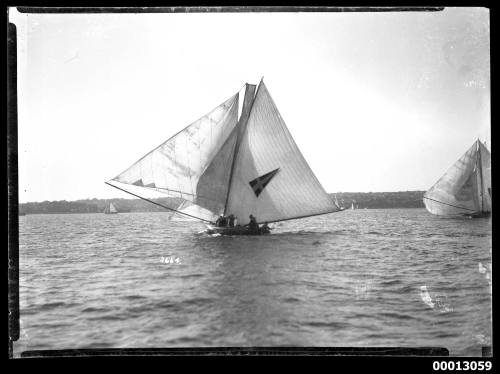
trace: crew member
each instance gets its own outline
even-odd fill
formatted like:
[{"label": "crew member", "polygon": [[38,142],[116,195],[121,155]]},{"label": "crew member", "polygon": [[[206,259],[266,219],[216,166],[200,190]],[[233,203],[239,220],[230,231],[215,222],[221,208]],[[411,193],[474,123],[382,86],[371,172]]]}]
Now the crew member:
[{"label": "crew member", "polygon": [[256,219],[251,213],[249,217],[250,219],[250,223],[249,221],[248,227],[253,230],[258,230],[259,228],[258,223],[257,225]]},{"label": "crew member", "polygon": [[224,227],[228,224],[227,223],[226,217],[225,217],[222,215],[220,215],[218,219],[216,221],[216,226],[220,227]]}]

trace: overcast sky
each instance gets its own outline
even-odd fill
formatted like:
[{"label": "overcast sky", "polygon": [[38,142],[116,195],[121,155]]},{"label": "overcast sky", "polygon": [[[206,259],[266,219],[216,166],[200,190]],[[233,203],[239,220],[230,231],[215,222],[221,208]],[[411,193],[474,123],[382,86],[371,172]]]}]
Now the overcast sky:
[{"label": "overcast sky", "polygon": [[245,82],[257,84],[262,76],[291,133],[312,169],[328,192],[427,190],[479,137],[490,148],[490,96],[489,11],[483,8],[452,8],[439,12],[365,13],[79,14],[21,14],[10,8],[10,20],[18,26],[19,150],[19,202],[51,200],[123,197],[129,196],[104,184],[156,146],[237,92]]}]

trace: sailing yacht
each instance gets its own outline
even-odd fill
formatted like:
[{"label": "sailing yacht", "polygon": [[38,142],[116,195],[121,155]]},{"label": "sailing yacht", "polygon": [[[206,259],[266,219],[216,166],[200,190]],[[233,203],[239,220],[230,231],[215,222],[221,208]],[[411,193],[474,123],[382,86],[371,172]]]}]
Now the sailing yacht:
[{"label": "sailing yacht", "polygon": [[431,213],[437,215],[453,216],[458,215],[472,217],[482,217],[491,215],[491,155],[485,145],[481,143],[478,139],[451,167],[424,195],[423,201],[427,210]]},{"label": "sailing yacht", "polygon": [[110,202],[108,206],[107,205],[104,211],[104,214],[117,214],[118,212],[115,206]]},{"label": "sailing yacht", "polygon": [[[179,214],[206,222],[208,226],[207,232],[233,235],[242,234],[259,234],[264,232],[248,230],[249,215],[256,216],[256,224],[269,223],[307,217],[340,211],[321,185],[299,150],[262,79],[258,86],[246,83],[241,112],[238,118],[240,91],[205,115],[167,140],[124,171],[106,183],[121,190],[159,205],[143,196],[138,190],[152,190],[183,199],[181,206],[176,209],[164,208],[175,211]],[[219,216],[226,216],[235,215],[239,227],[218,227],[214,224]]]},{"label": "sailing yacht", "polygon": [[346,208],[343,208],[341,204],[339,202],[336,195],[334,195],[334,201],[335,205],[339,208],[340,211],[344,210]]}]

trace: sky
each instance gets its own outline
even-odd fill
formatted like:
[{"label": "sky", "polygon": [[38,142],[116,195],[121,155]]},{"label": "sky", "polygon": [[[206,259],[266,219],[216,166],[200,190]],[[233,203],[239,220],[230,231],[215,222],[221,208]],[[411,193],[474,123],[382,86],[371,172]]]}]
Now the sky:
[{"label": "sky", "polygon": [[16,24],[18,32],[18,94],[19,202],[97,198],[127,198],[131,196],[104,184],[178,131],[202,116],[240,90],[244,83],[257,84],[262,76],[271,95],[303,155],[327,192],[366,192],[428,190],[478,137],[491,149],[490,126],[490,60],[489,11],[484,8],[447,8],[442,12],[272,13],[79,14],[22,14],[10,7],[8,20]]}]

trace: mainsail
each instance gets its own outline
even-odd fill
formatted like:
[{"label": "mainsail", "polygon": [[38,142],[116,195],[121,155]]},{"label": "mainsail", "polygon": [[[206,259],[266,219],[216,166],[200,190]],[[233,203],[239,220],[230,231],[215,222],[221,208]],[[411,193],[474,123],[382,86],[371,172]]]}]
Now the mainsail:
[{"label": "mainsail", "polygon": [[424,203],[428,211],[437,215],[459,215],[491,212],[491,160],[490,153],[478,139],[459,159],[424,195]]},{"label": "mainsail", "polygon": [[183,198],[185,202],[176,210],[182,214],[212,222],[221,214],[234,214],[242,225],[248,223],[250,213],[257,217],[258,222],[273,222],[340,211],[322,187],[297,147],[262,80],[255,95],[255,85],[246,84],[245,96],[240,118],[238,119],[239,94],[235,95],[209,113],[156,148],[111,181],[156,191]]},{"label": "mainsail", "polygon": [[[249,214],[256,216],[258,222],[271,222],[335,212],[339,210],[322,187],[297,147],[269,93],[264,83],[261,82],[257,91],[245,131],[240,144],[230,188],[226,212],[232,213],[238,217],[238,221],[244,224],[249,222]],[[265,188],[259,194],[250,183],[257,178],[264,178],[266,174],[275,172],[271,180],[267,181]]]}]

